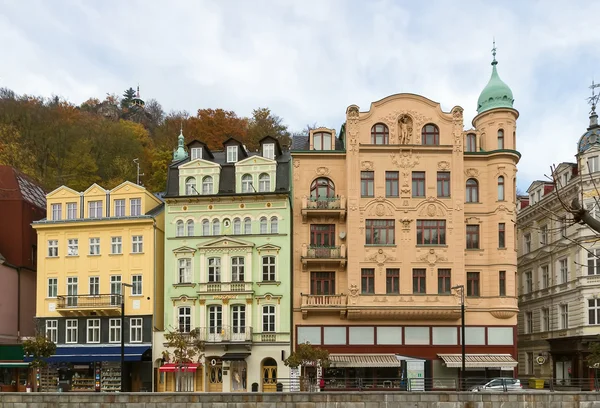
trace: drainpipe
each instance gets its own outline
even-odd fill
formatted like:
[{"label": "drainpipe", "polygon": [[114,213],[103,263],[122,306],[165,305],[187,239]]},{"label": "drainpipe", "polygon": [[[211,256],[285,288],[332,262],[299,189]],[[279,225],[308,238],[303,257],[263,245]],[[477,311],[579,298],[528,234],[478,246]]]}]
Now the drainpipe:
[{"label": "drainpipe", "polygon": [[[154,348],[155,344],[154,339],[155,322],[157,295],[157,279],[156,275],[157,269],[157,254],[158,252],[156,246],[156,220],[157,219],[153,218],[153,244],[154,254],[153,277],[154,286],[153,289],[153,297],[152,302],[153,302],[152,325],[152,336],[151,340],[153,355],[155,350]],[[151,370],[152,392],[154,392],[155,382],[154,360],[152,356],[151,366]]]}]

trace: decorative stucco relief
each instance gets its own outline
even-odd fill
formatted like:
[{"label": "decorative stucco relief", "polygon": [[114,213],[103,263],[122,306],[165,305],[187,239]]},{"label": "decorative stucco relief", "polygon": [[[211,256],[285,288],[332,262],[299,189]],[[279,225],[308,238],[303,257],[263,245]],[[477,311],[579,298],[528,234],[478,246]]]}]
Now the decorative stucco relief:
[{"label": "decorative stucco relief", "polygon": [[479,172],[477,169],[473,168],[469,168],[465,170],[465,176],[468,177],[477,177],[479,176]]},{"label": "decorative stucco relief", "polygon": [[361,170],[368,171],[373,171],[374,169],[374,165],[373,161],[362,161],[361,164]]},{"label": "decorative stucco relief", "polygon": [[450,162],[446,161],[441,161],[439,162],[438,163],[438,170],[445,171],[450,169]]},{"label": "decorative stucco relief", "polygon": [[430,266],[434,266],[437,262],[444,262],[448,260],[446,256],[445,255],[436,253],[435,249],[432,248],[426,253],[420,256],[419,257],[418,259],[422,261],[427,262]]},{"label": "decorative stucco relief", "polygon": [[385,262],[391,261],[395,261],[397,259],[387,253],[382,249],[378,249],[375,253],[369,255],[369,254],[366,255],[365,260],[368,261],[376,262],[379,266],[383,266]]},{"label": "decorative stucco relief", "polygon": [[317,167],[315,170],[316,174],[320,176],[327,176],[331,173],[330,172],[329,168],[325,167]]},{"label": "decorative stucco relief", "polygon": [[367,215],[372,216],[376,216],[380,217],[387,216],[393,216],[395,210],[394,206],[383,197],[381,196],[369,202],[365,207],[365,211]]}]

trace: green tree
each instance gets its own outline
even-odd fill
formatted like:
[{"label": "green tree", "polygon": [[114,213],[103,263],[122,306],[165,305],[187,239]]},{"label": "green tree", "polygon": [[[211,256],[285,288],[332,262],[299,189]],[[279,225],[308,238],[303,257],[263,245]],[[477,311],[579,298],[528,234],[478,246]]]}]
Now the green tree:
[{"label": "green tree", "polygon": [[284,360],[284,365],[291,367],[313,366],[318,363],[321,367],[325,368],[329,367],[330,364],[328,351],[319,347],[315,347],[308,343],[298,344],[295,351],[291,353],[289,357]]},{"label": "green tree", "polygon": [[203,356],[204,342],[200,340],[200,332],[197,327],[188,333],[184,333],[176,329],[174,329],[165,333],[166,349],[163,353],[163,358],[167,361],[173,363],[177,366],[176,377],[176,381],[178,384],[177,390],[182,391],[191,391],[186,386],[191,382],[187,380],[186,376],[192,374],[187,369],[189,364],[200,361]]},{"label": "green tree", "polygon": [[[30,366],[34,371],[34,373],[39,369],[46,367],[48,358],[55,354],[56,350],[56,344],[51,341],[45,334],[42,328],[38,327],[38,328],[34,337],[23,340],[23,348],[25,357],[31,358],[32,360]],[[37,381],[34,381],[34,387],[33,391],[37,392]]]},{"label": "green tree", "polygon": [[248,147],[252,150],[258,149],[260,140],[266,136],[271,136],[277,139],[282,146],[289,146],[291,141],[290,134],[287,127],[283,122],[282,118],[272,113],[269,108],[259,108],[254,110],[248,124],[247,138],[246,142]]},{"label": "green tree", "polygon": [[126,109],[130,108],[131,104],[133,100],[136,96],[136,92],[131,86],[129,89],[125,90],[123,94],[123,98],[121,100],[121,108]]}]

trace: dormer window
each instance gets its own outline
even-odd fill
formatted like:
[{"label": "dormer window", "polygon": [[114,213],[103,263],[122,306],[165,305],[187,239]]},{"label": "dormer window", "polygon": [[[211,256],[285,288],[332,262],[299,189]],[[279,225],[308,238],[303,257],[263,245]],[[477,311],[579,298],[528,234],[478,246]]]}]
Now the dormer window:
[{"label": "dormer window", "polygon": [[466,142],[465,151],[468,152],[476,152],[476,135],[471,133],[466,135]]},{"label": "dormer window", "polygon": [[313,134],[313,150],[331,150],[332,141],[332,137],[331,133],[325,132],[319,132]]},{"label": "dormer window", "polygon": [[275,145],[272,143],[268,143],[263,145],[263,157],[273,160],[275,159]]},{"label": "dormer window", "polygon": [[200,159],[202,159],[202,148],[191,148],[191,160]]},{"label": "dormer window", "polygon": [[237,162],[238,158],[238,146],[227,146],[227,162],[229,163],[233,163]]}]

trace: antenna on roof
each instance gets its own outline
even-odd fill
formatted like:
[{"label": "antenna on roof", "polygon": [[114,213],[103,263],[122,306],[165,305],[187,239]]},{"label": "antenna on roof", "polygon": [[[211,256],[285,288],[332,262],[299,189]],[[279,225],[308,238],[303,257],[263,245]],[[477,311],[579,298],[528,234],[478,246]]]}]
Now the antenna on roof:
[{"label": "antenna on roof", "polygon": [[140,173],[140,165],[139,160],[140,159],[136,158],[132,160],[137,166],[137,184],[140,185],[141,185],[140,181],[140,177],[145,175],[144,173]]}]

